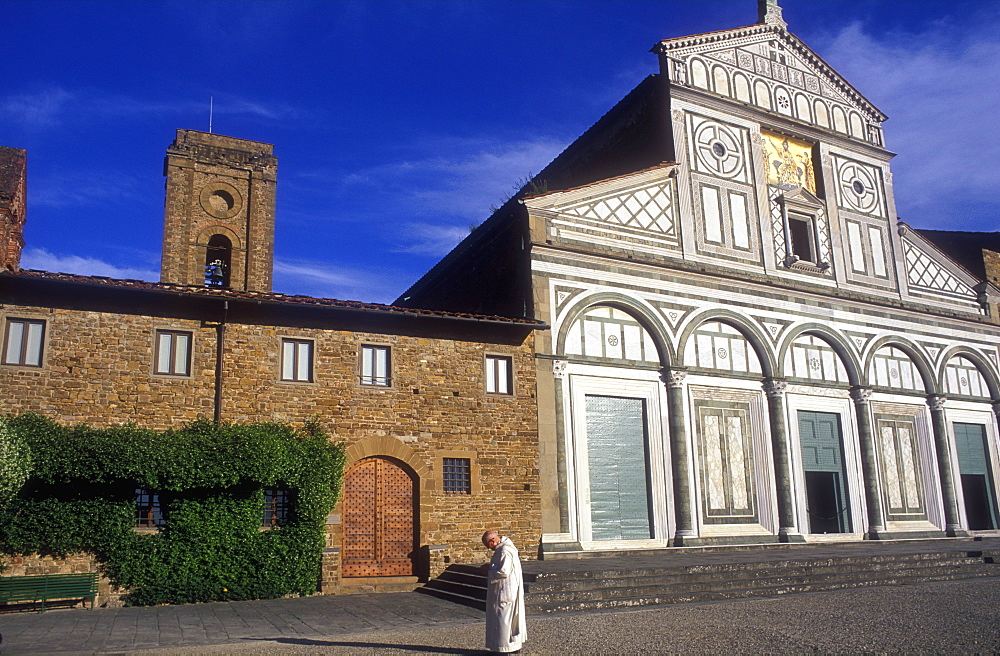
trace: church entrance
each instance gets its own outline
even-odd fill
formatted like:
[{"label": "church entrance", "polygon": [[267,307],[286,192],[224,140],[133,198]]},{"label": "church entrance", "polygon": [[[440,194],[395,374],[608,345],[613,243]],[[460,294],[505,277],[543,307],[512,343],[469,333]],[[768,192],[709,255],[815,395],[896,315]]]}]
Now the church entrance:
[{"label": "church entrance", "polygon": [[954,423],[953,425],[967,521],[969,530],[989,530],[998,528],[996,502],[987,453],[985,426],[978,424]]},{"label": "church entrance", "polygon": [[417,490],[416,477],[402,464],[388,458],[370,457],[355,463],[345,475],[343,490],[343,540],[342,577],[411,576],[415,573],[416,538],[415,527]]},{"label": "church entrance", "polygon": [[846,475],[844,463],[840,422],[839,414],[799,410],[798,423],[806,490],[809,534],[845,533],[850,531],[850,525],[847,502]]},{"label": "church entrance", "polygon": [[592,536],[594,540],[625,540],[648,539],[652,537],[648,435],[646,417],[646,403],[644,399],[593,395],[586,395],[586,427],[589,474]]}]

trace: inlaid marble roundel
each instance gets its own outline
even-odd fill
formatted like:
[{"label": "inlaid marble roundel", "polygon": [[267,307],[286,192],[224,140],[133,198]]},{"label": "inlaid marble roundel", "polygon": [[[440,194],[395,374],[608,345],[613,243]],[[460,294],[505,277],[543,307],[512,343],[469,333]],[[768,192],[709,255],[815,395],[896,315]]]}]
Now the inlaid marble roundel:
[{"label": "inlaid marble roundel", "polygon": [[734,131],[723,125],[706,121],[696,129],[694,137],[696,155],[699,164],[699,168],[723,177],[730,178],[735,177],[741,173],[743,168],[743,155],[739,137]]},{"label": "inlaid marble roundel", "polygon": [[846,207],[865,213],[878,213],[879,203],[879,195],[877,182],[874,172],[868,168],[852,162],[846,162],[841,167],[839,174],[839,180],[841,187],[841,195],[843,203]]}]

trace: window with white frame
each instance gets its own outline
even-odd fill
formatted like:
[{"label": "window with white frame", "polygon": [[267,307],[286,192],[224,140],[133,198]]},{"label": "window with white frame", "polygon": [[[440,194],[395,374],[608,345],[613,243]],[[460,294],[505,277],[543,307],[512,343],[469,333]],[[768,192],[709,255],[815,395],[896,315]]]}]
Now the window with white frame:
[{"label": "window with white frame", "polygon": [[191,352],[192,336],[190,332],[163,330],[156,330],[156,357],[154,373],[158,375],[181,376],[189,376],[191,369]]},{"label": "window with white frame", "polygon": [[390,346],[362,345],[361,350],[361,371],[360,380],[362,385],[381,386],[387,387],[391,385],[391,369]]},{"label": "window with white frame", "polygon": [[787,241],[790,254],[799,260],[812,263],[818,263],[815,232],[815,217],[799,213],[788,212],[788,237]]},{"label": "window with white frame", "polygon": [[313,382],[313,342],[309,340],[289,339],[282,339],[281,379],[285,381],[300,382]]},{"label": "window with white frame", "polygon": [[42,366],[42,355],[44,339],[45,325],[44,320],[20,319],[11,318],[7,320],[6,325],[3,356],[3,364],[38,367]]},{"label": "window with white frame", "polygon": [[485,360],[486,364],[486,389],[487,393],[499,394],[512,394],[512,359],[508,356],[487,355]]}]

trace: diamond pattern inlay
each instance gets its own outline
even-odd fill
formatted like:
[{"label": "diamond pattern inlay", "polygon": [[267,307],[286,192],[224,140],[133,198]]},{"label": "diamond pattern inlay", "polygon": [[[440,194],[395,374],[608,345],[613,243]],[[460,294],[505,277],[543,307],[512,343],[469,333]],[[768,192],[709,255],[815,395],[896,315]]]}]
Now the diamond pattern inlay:
[{"label": "diamond pattern inlay", "polygon": [[595,219],[673,236],[675,232],[675,221],[673,215],[673,193],[669,183],[660,183],[614,195],[589,199],[585,202],[562,209],[564,213],[576,215],[584,218]]},{"label": "diamond pattern inlay", "polygon": [[913,285],[929,289],[938,290],[955,293],[974,295],[974,291],[967,285],[963,283],[922,251],[908,243],[904,243],[904,247],[907,265],[907,274],[909,282]]}]

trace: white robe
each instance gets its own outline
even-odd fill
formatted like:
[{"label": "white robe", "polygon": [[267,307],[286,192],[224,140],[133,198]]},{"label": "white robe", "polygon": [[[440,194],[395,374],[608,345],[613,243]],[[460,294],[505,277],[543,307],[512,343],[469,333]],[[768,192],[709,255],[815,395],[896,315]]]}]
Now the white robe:
[{"label": "white robe", "polygon": [[488,584],[486,606],[486,646],[490,651],[505,653],[520,650],[526,638],[525,608],[522,573],[518,550],[509,538],[503,537],[492,556],[488,573]]}]

